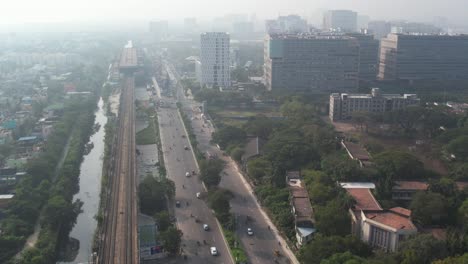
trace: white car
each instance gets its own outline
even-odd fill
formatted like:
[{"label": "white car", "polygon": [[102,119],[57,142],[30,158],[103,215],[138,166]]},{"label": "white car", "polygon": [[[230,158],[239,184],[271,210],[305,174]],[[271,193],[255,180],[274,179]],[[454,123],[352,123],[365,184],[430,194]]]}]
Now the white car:
[{"label": "white car", "polygon": [[203,227],[204,230],[207,231],[209,230],[209,228],[208,224],[204,224]]},{"label": "white car", "polygon": [[188,172],[186,172],[185,176],[188,177],[190,177],[190,173]]},{"label": "white car", "polygon": [[212,256],[217,256],[218,254],[216,247],[210,247],[210,252]]},{"label": "white car", "polygon": [[252,229],[251,228],[247,228],[247,233],[250,237],[251,236],[254,234]]},{"label": "white car", "polygon": [[196,195],[197,198],[200,198],[201,197],[201,193],[199,192],[197,192]]}]

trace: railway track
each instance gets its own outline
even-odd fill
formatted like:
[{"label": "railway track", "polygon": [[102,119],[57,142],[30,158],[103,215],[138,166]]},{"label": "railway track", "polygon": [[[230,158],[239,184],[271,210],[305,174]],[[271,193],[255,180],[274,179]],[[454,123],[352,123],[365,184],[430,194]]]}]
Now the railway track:
[{"label": "railway track", "polygon": [[114,154],[114,164],[113,171],[110,183],[111,187],[109,198],[106,203],[106,212],[104,218],[103,227],[102,242],[99,252],[98,263],[121,264],[128,264],[139,263],[137,221],[136,173],[135,160],[134,90],[134,77],[125,77],[123,85],[119,115],[119,123],[116,146]]}]

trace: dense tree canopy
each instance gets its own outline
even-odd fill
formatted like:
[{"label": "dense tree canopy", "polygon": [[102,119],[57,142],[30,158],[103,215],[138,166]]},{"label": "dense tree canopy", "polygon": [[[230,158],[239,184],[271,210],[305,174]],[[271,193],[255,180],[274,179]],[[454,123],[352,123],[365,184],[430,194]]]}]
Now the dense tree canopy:
[{"label": "dense tree canopy", "polygon": [[400,255],[402,260],[401,263],[404,264],[423,264],[430,263],[434,260],[438,259],[442,259],[447,256],[447,252],[445,242],[440,240],[435,239],[429,234],[420,234],[402,243],[400,247],[401,250]]},{"label": "dense tree canopy", "polygon": [[213,137],[212,138],[213,142],[217,143],[222,149],[225,149],[230,144],[240,144],[244,142],[246,138],[246,134],[243,129],[233,126],[225,126],[213,133]]},{"label": "dense tree canopy", "polygon": [[442,195],[438,193],[428,192],[419,192],[415,194],[411,203],[410,208],[412,211],[412,217],[414,221],[423,225],[427,225],[442,224],[446,223],[448,215],[447,202],[446,198]]},{"label": "dense tree canopy", "polygon": [[161,239],[163,243],[164,249],[171,255],[177,255],[180,251],[181,244],[183,232],[174,227],[170,227],[165,231],[161,232]]},{"label": "dense tree canopy", "polygon": [[221,180],[221,178],[220,174],[224,168],[224,161],[219,159],[211,159],[207,160],[201,160],[199,164],[200,168],[200,177],[202,181],[206,184],[208,188],[215,187],[218,185]]},{"label": "dense tree canopy", "polygon": [[313,264],[317,264],[322,263],[322,261],[338,253],[350,252],[352,254],[361,257],[368,257],[372,255],[372,251],[371,247],[367,244],[361,241],[359,238],[349,235],[345,237],[335,236],[326,236],[319,234],[317,234],[310,243],[302,247],[299,255],[299,259],[302,263]]}]

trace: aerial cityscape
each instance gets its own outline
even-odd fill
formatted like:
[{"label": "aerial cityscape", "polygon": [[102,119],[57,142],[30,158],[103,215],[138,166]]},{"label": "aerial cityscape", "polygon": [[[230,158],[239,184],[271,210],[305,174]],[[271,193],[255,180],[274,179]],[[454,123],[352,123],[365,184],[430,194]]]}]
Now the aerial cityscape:
[{"label": "aerial cityscape", "polygon": [[468,263],[468,22],[464,0],[360,1],[323,0],[193,1],[87,0],[73,2],[45,0],[9,2],[0,11],[0,264],[136,264],[183,263],[206,264],[464,264]]}]

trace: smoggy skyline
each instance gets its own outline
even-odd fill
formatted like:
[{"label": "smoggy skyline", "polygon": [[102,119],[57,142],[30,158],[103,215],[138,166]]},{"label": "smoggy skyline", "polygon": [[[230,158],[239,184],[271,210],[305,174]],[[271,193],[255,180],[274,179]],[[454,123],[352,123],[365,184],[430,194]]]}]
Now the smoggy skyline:
[{"label": "smoggy skyline", "polygon": [[195,1],[179,0],[164,1],[158,0],[153,1],[143,0],[82,0],[78,1],[62,0],[19,0],[3,3],[0,12],[0,24],[55,23],[65,22],[114,21],[122,20],[181,19],[185,17],[196,17],[200,19],[208,19],[221,16],[230,13],[256,14],[259,19],[274,17],[279,15],[298,14],[312,21],[319,21],[322,11],[329,9],[350,9],[369,16],[373,19],[404,19],[414,21],[425,21],[430,22],[436,16],[448,17],[452,23],[468,25],[468,17],[466,17],[467,0],[361,0],[292,0],[288,1],[274,0],[238,0],[234,1],[218,0],[199,0]]}]

